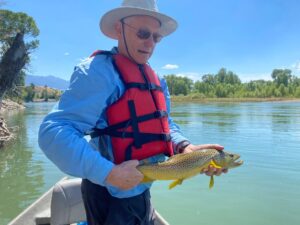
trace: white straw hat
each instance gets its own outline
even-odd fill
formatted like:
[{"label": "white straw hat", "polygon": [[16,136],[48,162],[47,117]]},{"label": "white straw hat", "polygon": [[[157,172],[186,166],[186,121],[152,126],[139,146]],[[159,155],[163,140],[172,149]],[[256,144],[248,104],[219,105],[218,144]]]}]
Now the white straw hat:
[{"label": "white straw hat", "polygon": [[122,6],[109,11],[102,16],[99,26],[101,31],[107,36],[114,39],[117,39],[117,35],[114,27],[117,22],[124,18],[129,16],[140,15],[144,15],[151,16],[159,20],[161,24],[160,33],[164,36],[168,35],[176,30],[177,26],[177,22],[175,20],[168,16],[158,12],[157,3],[156,5],[156,0],[123,0]]}]

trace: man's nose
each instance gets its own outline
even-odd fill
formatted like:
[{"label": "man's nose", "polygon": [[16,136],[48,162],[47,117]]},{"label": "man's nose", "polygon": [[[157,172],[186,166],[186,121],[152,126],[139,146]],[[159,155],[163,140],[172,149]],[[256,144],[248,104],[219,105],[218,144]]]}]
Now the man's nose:
[{"label": "man's nose", "polygon": [[153,48],[156,44],[153,39],[153,38],[152,34],[146,41],[145,39],[144,45],[145,43],[145,47],[149,47]]}]

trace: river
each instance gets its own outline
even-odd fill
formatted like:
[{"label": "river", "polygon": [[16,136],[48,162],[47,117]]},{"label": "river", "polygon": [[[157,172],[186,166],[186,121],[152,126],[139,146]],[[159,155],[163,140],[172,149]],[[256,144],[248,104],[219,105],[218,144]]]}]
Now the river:
[{"label": "river", "polygon": [[[195,143],[218,143],[224,145],[226,150],[239,153],[244,161],[244,165],[216,178],[214,189],[208,190],[209,177],[203,175],[192,178],[183,182],[181,186],[168,191],[168,181],[154,183],[152,190],[152,198],[155,208],[173,225],[187,224],[192,225],[207,225],[211,224],[224,225],[273,225],[300,224],[300,191],[300,102],[263,102],[259,103],[202,103],[174,104],[172,116],[189,139]],[[52,108],[54,103],[31,103],[26,105],[26,110],[22,112],[14,112],[4,115],[9,126],[19,126],[19,132],[13,143],[0,150],[0,224],[5,225],[64,175],[45,157],[39,148],[37,142],[38,127],[44,116]]]}]

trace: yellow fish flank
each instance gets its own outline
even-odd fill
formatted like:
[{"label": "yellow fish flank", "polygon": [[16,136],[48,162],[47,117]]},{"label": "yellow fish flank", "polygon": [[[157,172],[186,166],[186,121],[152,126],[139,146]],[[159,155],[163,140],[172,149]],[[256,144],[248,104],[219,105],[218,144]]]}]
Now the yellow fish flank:
[{"label": "yellow fish flank", "polygon": [[[213,149],[206,149],[202,150],[196,151],[190,153],[182,154],[178,154],[170,157],[167,161],[153,164],[148,164],[140,165],[136,168],[145,176],[142,182],[148,182],[156,180],[176,180],[169,185],[169,190],[170,189],[181,183],[186,179],[197,175],[204,169],[211,165],[217,168],[226,168],[228,169],[237,167],[243,164],[242,160],[237,161],[240,157],[239,155],[231,153],[224,151],[220,151]],[[214,183],[213,176],[211,176],[210,187],[212,187]]]}]

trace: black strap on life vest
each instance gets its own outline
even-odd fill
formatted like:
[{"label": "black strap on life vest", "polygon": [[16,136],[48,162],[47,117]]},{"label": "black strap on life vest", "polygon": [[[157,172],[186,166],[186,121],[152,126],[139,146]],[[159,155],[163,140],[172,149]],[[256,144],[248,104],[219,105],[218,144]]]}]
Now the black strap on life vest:
[{"label": "black strap on life vest", "polygon": [[[137,149],[141,148],[143,144],[155,141],[160,141],[169,142],[171,139],[170,134],[140,133],[138,124],[142,122],[156,118],[161,118],[169,116],[166,111],[158,110],[152,113],[140,116],[137,116],[136,111],[135,104],[133,100],[129,100],[128,104],[130,115],[130,119],[121,122],[107,127],[102,129],[95,128],[90,132],[86,133],[93,138],[98,137],[104,135],[108,135],[112,137],[127,138],[132,138],[134,139],[133,143],[128,146],[125,153],[125,160],[131,159],[133,145]],[[145,83],[131,82],[129,83],[124,80],[121,75],[120,78],[124,84],[126,89],[133,88],[138,88],[141,90],[146,90],[151,91],[155,90],[159,91],[163,91],[161,86],[151,83],[147,80],[143,66],[139,65],[140,71],[144,77]],[[115,55],[110,51],[95,51],[91,56],[91,57],[95,56],[99,54],[103,54],[109,56]],[[121,74],[120,70],[116,64],[114,57],[112,57],[112,62],[114,67],[119,74]],[[129,126],[133,127],[132,128],[132,132],[128,132],[126,131]]]},{"label": "black strap on life vest", "polygon": [[[170,142],[171,138],[170,134],[165,134],[159,133],[161,134],[149,133],[141,133],[138,126],[138,123],[154,118],[161,118],[167,116],[167,112],[163,111],[157,111],[153,113],[141,116],[137,116],[136,113],[135,105],[133,100],[129,100],[128,105],[130,113],[131,118],[130,119],[117,124],[115,124],[103,129],[99,129],[95,128],[90,134],[92,138],[102,135],[108,135],[112,137],[127,138],[133,138],[134,140],[132,144],[127,147],[125,154],[125,159],[127,160],[131,158],[132,152],[132,148],[133,146],[137,149],[141,148],[143,144],[155,141],[159,141]],[[127,132],[126,130],[128,126],[132,126],[132,132]],[[120,131],[123,127],[124,131]]]},{"label": "black strap on life vest", "polygon": [[142,90],[157,90],[163,92],[162,87],[152,83],[138,83],[132,82],[130,83],[126,83],[125,87],[128,88],[138,88]]},{"label": "black strap on life vest", "polygon": [[[91,132],[87,134],[91,136],[91,138],[94,138],[103,135],[108,135],[113,134],[113,131],[115,131],[119,129],[125,128],[124,131],[128,127],[132,125],[132,120],[130,119],[124,121],[110,126],[102,129],[95,128],[92,132]],[[139,116],[135,119],[139,122],[138,123],[146,121],[151,119],[167,117],[168,115],[166,111],[156,111],[153,113],[147,114],[140,116]],[[116,135],[111,135],[114,136]],[[114,134],[116,134],[115,132]]]}]

